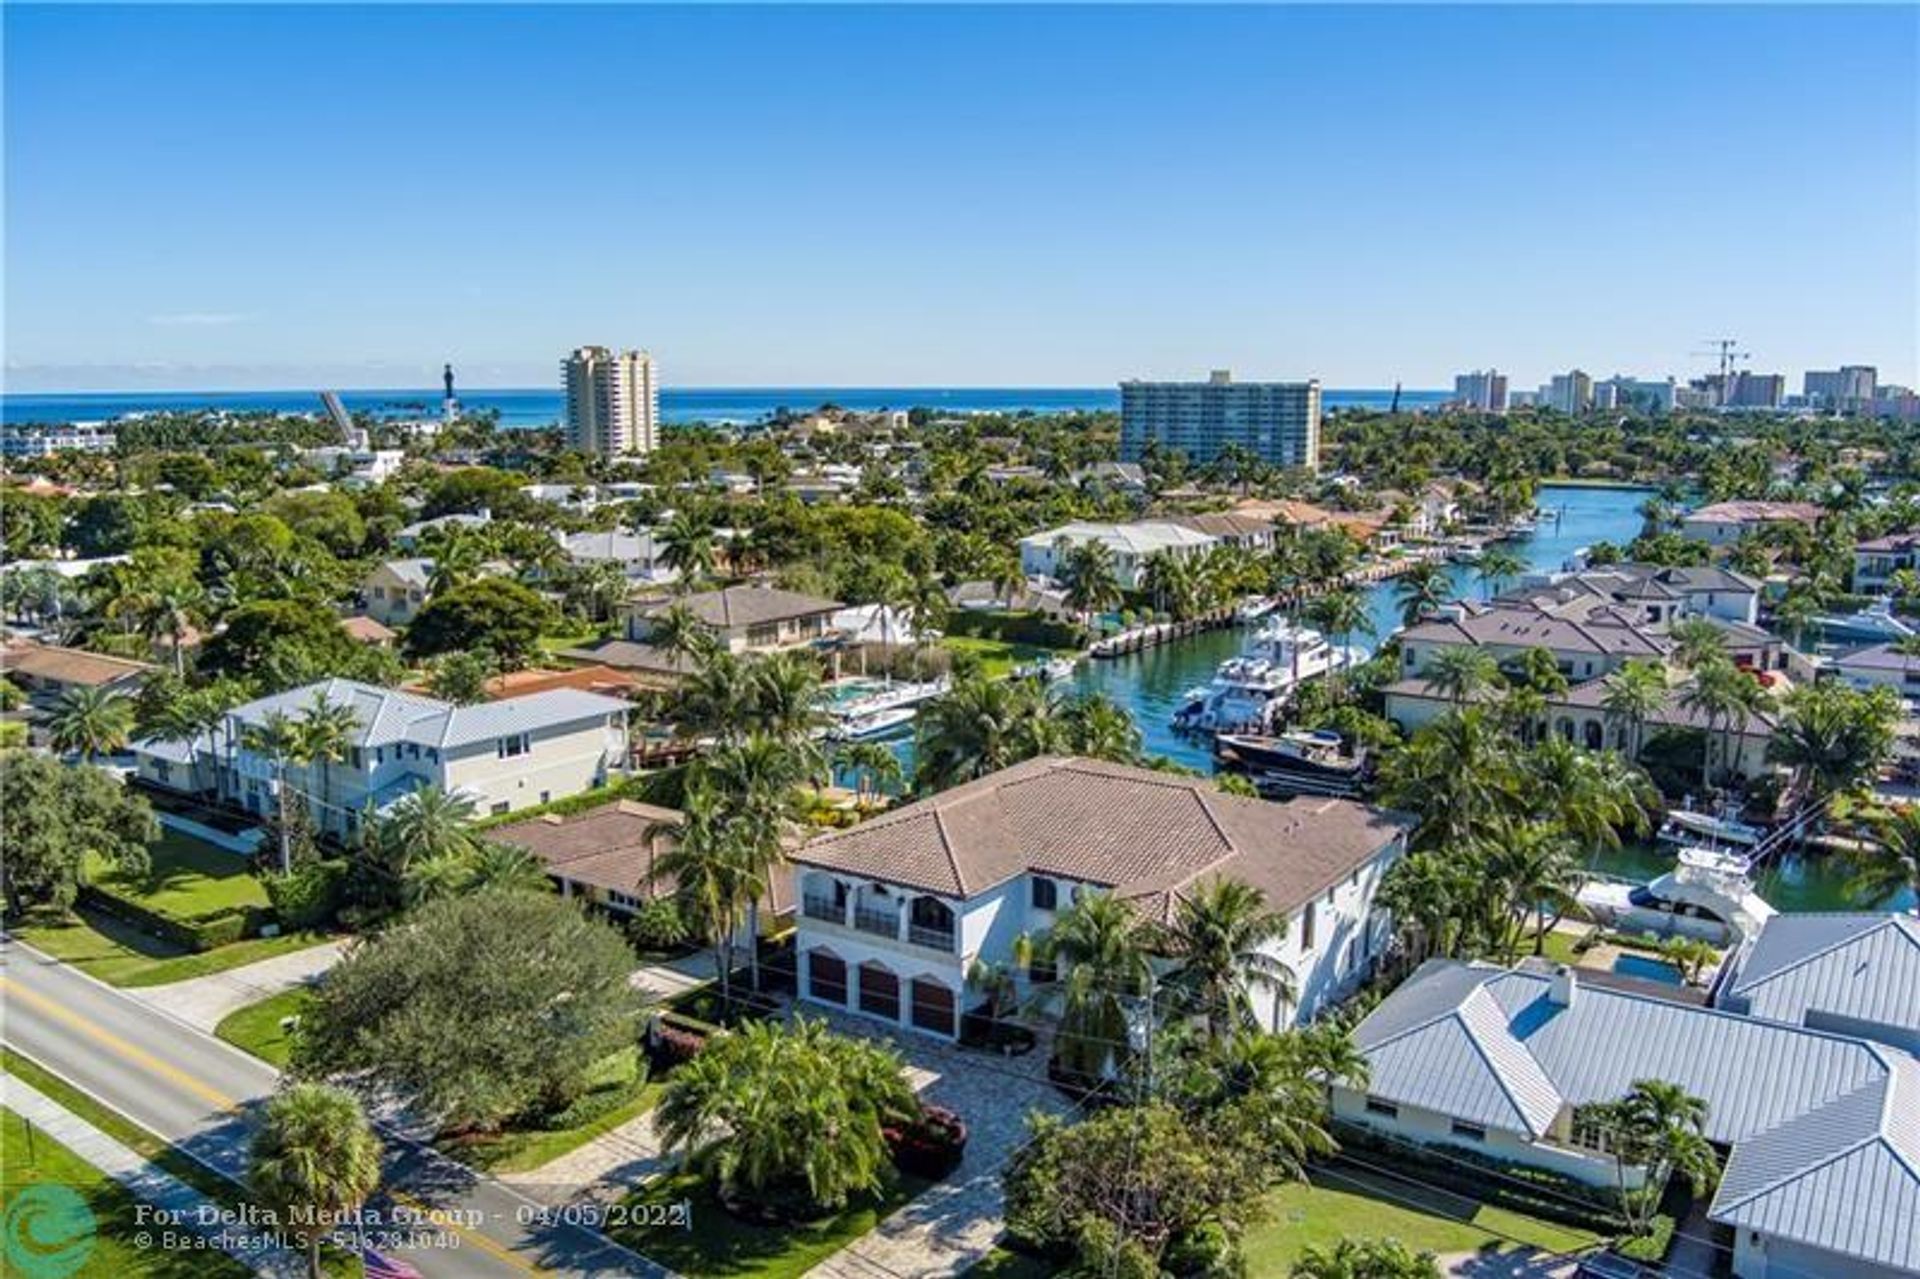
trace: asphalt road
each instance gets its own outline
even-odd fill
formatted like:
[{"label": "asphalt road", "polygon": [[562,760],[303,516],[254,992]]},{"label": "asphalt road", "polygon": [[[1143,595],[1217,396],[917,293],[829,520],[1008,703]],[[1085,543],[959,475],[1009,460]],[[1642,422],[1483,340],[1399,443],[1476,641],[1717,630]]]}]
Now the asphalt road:
[{"label": "asphalt road", "polygon": [[[103,1104],[230,1177],[244,1179],[254,1113],[278,1086],[278,1072],[242,1051],[128,997],[10,938],[0,938],[0,1041]],[[612,1242],[598,1231],[555,1220],[551,1211],[511,1189],[389,1129],[382,1129],[386,1153],[381,1195],[373,1202],[385,1237],[373,1241],[382,1253],[411,1265],[429,1279],[503,1279],[534,1274],[581,1276],[630,1275],[664,1279],[673,1273]]]}]

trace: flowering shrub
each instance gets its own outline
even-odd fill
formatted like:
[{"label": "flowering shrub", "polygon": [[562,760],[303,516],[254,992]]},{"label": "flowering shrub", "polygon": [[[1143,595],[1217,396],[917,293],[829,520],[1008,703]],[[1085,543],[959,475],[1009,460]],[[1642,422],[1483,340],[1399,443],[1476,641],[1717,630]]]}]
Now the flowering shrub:
[{"label": "flowering shrub", "polygon": [[935,1180],[946,1177],[961,1161],[968,1138],[967,1126],[957,1113],[944,1107],[930,1105],[922,1107],[918,1118],[911,1125],[886,1127],[883,1133],[894,1163],[901,1171]]}]

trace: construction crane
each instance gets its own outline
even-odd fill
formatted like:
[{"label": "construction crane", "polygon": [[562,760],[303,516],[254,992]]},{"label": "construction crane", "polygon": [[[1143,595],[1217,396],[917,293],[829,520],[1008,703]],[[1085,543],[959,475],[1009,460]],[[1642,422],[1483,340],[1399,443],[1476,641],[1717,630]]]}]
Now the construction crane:
[{"label": "construction crane", "polygon": [[1751,359],[1751,352],[1739,349],[1739,340],[1730,338],[1703,339],[1710,349],[1691,352],[1695,358],[1713,358],[1717,360],[1718,376],[1723,386],[1730,381],[1736,363]]}]

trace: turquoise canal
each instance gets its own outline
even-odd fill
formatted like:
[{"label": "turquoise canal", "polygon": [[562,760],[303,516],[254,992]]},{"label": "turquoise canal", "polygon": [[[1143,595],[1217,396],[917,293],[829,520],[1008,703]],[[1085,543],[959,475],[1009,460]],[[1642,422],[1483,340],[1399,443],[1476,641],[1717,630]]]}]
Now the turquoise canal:
[{"label": "turquoise canal", "polygon": [[[1070,688],[1103,693],[1132,714],[1143,735],[1146,751],[1206,772],[1212,765],[1208,740],[1173,732],[1169,723],[1186,690],[1207,682],[1220,662],[1238,653],[1245,632],[1230,629],[1202,634],[1178,643],[1113,660],[1080,662]],[[1622,545],[1636,537],[1641,523],[1638,510],[1650,489],[1550,485],[1541,489],[1538,502],[1545,516],[1533,537],[1510,544],[1536,570],[1560,569],[1577,550],[1605,540]],[[1783,912],[1822,911],[1876,905],[1852,900],[1845,891],[1846,868],[1833,859],[1812,855],[1777,858],[1757,874],[1762,895]],[[1630,846],[1595,853],[1590,862],[1591,869],[1640,882],[1672,869],[1673,854],[1653,846]],[[1372,647],[1398,627],[1399,612],[1391,580],[1368,589],[1369,610],[1376,634],[1354,636],[1354,642]],[[1487,589],[1471,565],[1450,567],[1458,594],[1482,597]],[[891,742],[911,769],[911,737]]]}]

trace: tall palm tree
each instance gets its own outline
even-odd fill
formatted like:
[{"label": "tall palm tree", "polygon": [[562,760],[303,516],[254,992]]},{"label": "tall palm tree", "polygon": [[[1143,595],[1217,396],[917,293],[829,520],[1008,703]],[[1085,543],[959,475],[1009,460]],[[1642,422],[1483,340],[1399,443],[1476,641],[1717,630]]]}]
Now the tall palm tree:
[{"label": "tall palm tree", "polygon": [[316,691],[308,705],[302,711],[297,721],[297,729],[301,739],[299,753],[306,765],[318,763],[322,770],[322,806],[329,811],[323,821],[332,820],[332,766],[347,759],[360,724],[357,713],[346,703],[329,701],[323,691]]},{"label": "tall palm tree", "polygon": [[[1717,729],[1720,735],[1720,760],[1723,770],[1730,775],[1735,771],[1733,738],[1736,731],[1742,734],[1753,716],[1763,711],[1768,701],[1765,690],[1748,674],[1725,659],[1707,661],[1694,669],[1692,684],[1682,696],[1682,704],[1705,718],[1710,736]],[[1712,751],[1704,751],[1703,786],[1712,786]]]},{"label": "tall palm tree", "polygon": [[[1054,1055],[1067,1070],[1086,1078],[1103,1078],[1127,1056],[1130,1039],[1129,1005],[1149,997],[1154,984],[1145,931],[1131,906],[1108,894],[1089,891],[1060,913],[1040,949],[1063,971],[1059,987],[1062,1003]],[[1153,1034],[1150,1015],[1147,1033]]]},{"label": "tall palm tree", "polygon": [[946,692],[924,704],[916,720],[916,785],[925,790],[938,790],[991,773],[1062,744],[1055,704],[1032,681],[972,679],[957,680]]},{"label": "tall palm tree", "polygon": [[[250,1147],[247,1180],[251,1195],[286,1221],[346,1219],[364,1203],[378,1186],[381,1172],[381,1144],[352,1093],[325,1083],[294,1083],[267,1102]],[[327,1232],[317,1227],[304,1232],[308,1279],[322,1279],[321,1246]]]},{"label": "tall palm tree", "polygon": [[899,757],[883,743],[872,741],[854,741],[839,747],[835,753],[835,762],[841,769],[854,775],[858,800],[862,807],[870,806],[884,787],[898,784],[903,778],[903,767]]},{"label": "tall palm tree", "polygon": [[722,800],[709,786],[690,787],[682,805],[683,819],[672,833],[671,845],[654,860],[651,878],[656,885],[671,885],[687,910],[690,926],[712,947],[723,1002],[730,1003],[734,948],[749,898],[754,895],[755,887],[749,868],[752,858],[743,833],[729,827]]},{"label": "tall palm tree", "polygon": [[1399,578],[1395,586],[1396,600],[1400,607],[1402,627],[1411,628],[1424,618],[1436,612],[1453,597],[1452,582],[1445,570],[1437,563],[1428,562]]},{"label": "tall palm tree", "polygon": [[1464,917],[1466,900],[1474,885],[1461,862],[1444,851],[1417,851],[1397,860],[1383,878],[1378,895],[1379,906],[1391,914],[1397,934],[1415,959],[1431,955],[1454,957]]},{"label": "tall palm tree", "polygon": [[369,844],[391,884],[404,884],[416,866],[435,861],[464,866],[475,854],[481,841],[474,829],[475,803],[463,794],[425,786],[396,801],[370,832]]},{"label": "tall palm tree", "polygon": [[1529,916],[1533,921],[1533,954],[1544,954],[1545,936],[1571,906],[1582,874],[1567,833],[1553,823],[1514,822],[1488,851],[1489,874],[1505,888],[1508,916],[1514,923],[1506,943],[1509,951],[1517,950]]},{"label": "tall palm tree", "polygon": [[1637,760],[1641,754],[1646,723],[1665,707],[1669,694],[1666,670],[1658,661],[1633,660],[1626,663],[1603,679],[1602,708],[1606,715],[1625,736],[1628,757]]},{"label": "tall palm tree", "polygon": [[1477,567],[1477,576],[1489,599],[1498,592],[1500,584],[1517,578],[1526,571],[1525,561],[1515,553],[1502,547],[1492,547],[1483,552]]},{"label": "tall palm tree", "polygon": [[[1329,591],[1312,601],[1306,609],[1309,621],[1346,647],[1356,631],[1373,632],[1374,628],[1366,607],[1365,596],[1350,587]],[[1341,678],[1341,668],[1335,668],[1329,675],[1329,680],[1337,689]]]},{"label": "tall palm tree", "polygon": [[161,581],[144,596],[140,614],[140,628],[150,641],[165,639],[168,643],[176,676],[184,674],[184,649],[186,633],[205,618],[205,592],[193,581]]},{"label": "tall palm tree", "polygon": [[51,743],[57,751],[78,753],[84,762],[91,763],[97,756],[114,754],[126,748],[134,726],[134,704],[126,696],[102,688],[75,685],[61,695],[49,721]]},{"label": "tall palm tree", "polygon": [[1121,596],[1121,589],[1115,568],[1112,551],[1104,542],[1090,539],[1075,545],[1067,555],[1061,577],[1066,587],[1066,604],[1085,620],[1117,603]]},{"label": "tall palm tree", "polygon": [[997,597],[1006,609],[1012,609],[1025,589],[1027,578],[1018,553],[1002,549],[992,557],[988,571],[988,579]]},{"label": "tall palm tree", "polygon": [[1478,647],[1459,646],[1440,649],[1430,658],[1422,674],[1431,688],[1456,705],[1464,705],[1495,686],[1500,678],[1499,666],[1492,654]]},{"label": "tall palm tree", "polygon": [[660,532],[661,562],[679,574],[679,585],[682,590],[690,590],[712,574],[716,563],[715,547],[711,527],[689,510],[678,510],[667,522]]},{"label": "tall palm tree", "polygon": [[1155,947],[1173,958],[1177,966],[1168,981],[1193,1011],[1205,1017],[1209,1035],[1216,1039],[1253,1021],[1251,992],[1258,989],[1272,998],[1271,1030],[1279,1031],[1283,1009],[1297,1001],[1292,972],[1270,952],[1287,937],[1287,916],[1267,909],[1263,893],[1240,881],[1215,877],[1177,900],[1172,921],[1164,927]]},{"label": "tall palm tree", "polygon": [[1696,669],[1716,659],[1724,659],[1726,655],[1726,637],[1723,629],[1708,619],[1700,617],[1689,617],[1674,623],[1668,633],[1674,645],[1673,656],[1679,664],[1689,669]]},{"label": "tall palm tree", "polygon": [[727,843],[748,925],[749,965],[756,990],[759,984],[758,949],[760,903],[770,893],[773,876],[785,865],[785,837],[796,823],[798,789],[817,769],[818,756],[807,739],[786,740],[767,732],[754,732],[743,740],[726,745],[698,763],[688,785],[693,789],[707,791],[715,802],[713,817],[727,830]]}]

